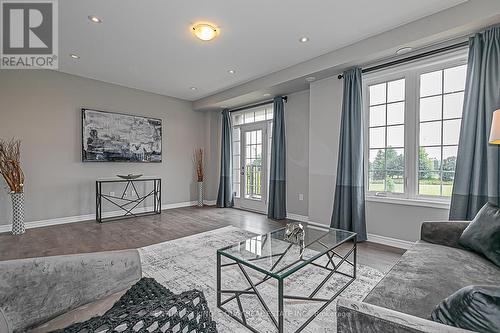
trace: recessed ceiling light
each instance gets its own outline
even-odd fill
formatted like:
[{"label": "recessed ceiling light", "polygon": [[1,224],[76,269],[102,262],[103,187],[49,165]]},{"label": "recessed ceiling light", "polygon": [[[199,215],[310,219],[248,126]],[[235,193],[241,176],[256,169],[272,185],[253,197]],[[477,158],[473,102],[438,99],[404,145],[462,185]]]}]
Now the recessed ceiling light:
[{"label": "recessed ceiling light", "polygon": [[272,95],[269,93],[264,93],[263,95],[264,97],[268,97]]},{"label": "recessed ceiling light", "polygon": [[229,72],[227,73],[231,74],[235,74],[236,72],[236,71],[232,69],[227,71]]},{"label": "recessed ceiling light", "polygon": [[304,36],[305,37],[301,37],[299,40],[300,42],[305,43],[309,41],[309,38]]},{"label": "recessed ceiling light", "polygon": [[397,55],[400,55],[411,52],[414,49],[411,47],[405,47],[398,49],[396,52]]},{"label": "recessed ceiling light", "polygon": [[96,16],[92,15],[91,15],[89,16],[88,17],[88,18],[91,22],[96,23],[102,23],[102,19]]},{"label": "recessed ceiling light", "polygon": [[70,57],[74,59],[78,59],[81,57],[75,54],[70,54]]},{"label": "recessed ceiling light", "polygon": [[197,90],[197,87],[190,87],[190,90],[195,91]]},{"label": "recessed ceiling light", "polygon": [[307,77],[304,79],[308,82],[312,82],[316,80],[317,79],[313,76],[309,76],[311,77]]},{"label": "recessed ceiling light", "polygon": [[199,39],[203,41],[209,41],[215,38],[219,33],[219,29],[213,25],[208,23],[198,23],[193,26],[192,29],[193,34]]}]

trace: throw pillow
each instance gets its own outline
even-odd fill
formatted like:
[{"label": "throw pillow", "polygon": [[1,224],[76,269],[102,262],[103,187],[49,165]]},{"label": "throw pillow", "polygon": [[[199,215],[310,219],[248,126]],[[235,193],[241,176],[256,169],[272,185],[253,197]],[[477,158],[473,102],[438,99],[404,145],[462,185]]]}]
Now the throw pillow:
[{"label": "throw pillow", "polygon": [[500,332],[500,286],[468,286],[459,290],[442,301],[436,306],[431,315],[433,321],[460,328],[478,332],[487,332],[496,333]]},{"label": "throw pillow", "polygon": [[474,251],[482,254],[498,266],[500,266],[500,208],[488,202],[485,206],[483,206],[474,219],[462,234],[459,240],[459,244]]}]

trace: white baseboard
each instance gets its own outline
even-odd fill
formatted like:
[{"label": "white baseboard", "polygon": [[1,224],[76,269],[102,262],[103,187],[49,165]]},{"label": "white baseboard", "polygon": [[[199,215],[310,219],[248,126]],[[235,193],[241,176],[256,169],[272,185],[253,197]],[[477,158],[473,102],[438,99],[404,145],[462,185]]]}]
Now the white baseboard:
[{"label": "white baseboard", "polygon": [[295,220],[301,222],[309,222],[309,217],[307,216],[296,214],[291,213],[287,213],[287,219]]},{"label": "white baseboard", "polygon": [[383,236],[372,234],[368,234],[367,237],[368,237],[368,241],[371,242],[386,245],[393,247],[404,249],[408,249],[415,244],[414,243],[414,242]]},{"label": "white baseboard", "polygon": [[[368,234],[367,237],[369,242],[377,243],[393,247],[405,249],[409,249],[414,243],[409,241],[373,234]],[[323,224],[311,221],[310,221],[308,216],[305,216],[296,214],[288,213],[287,216],[288,219],[296,220],[302,222],[306,222],[309,224],[320,227],[328,227],[328,225]]]},{"label": "white baseboard", "polygon": [[[25,223],[26,229],[49,226],[71,223],[93,220],[95,220],[95,214],[87,214],[83,215],[58,218],[42,220],[27,222]],[[190,201],[188,202],[184,202],[169,204],[163,204],[161,208],[164,210],[193,206],[197,205],[197,201]],[[102,215],[103,218],[113,217],[123,215],[123,211],[111,211],[109,212],[103,212]],[[11,223],[6,225],[0,225],[0,233],[5,232],[9,232],[12,228]],[[147,211],[151,211],[154,207],[144,207],[140,208],[137,208],[132,211],[135,213],[139,213]],[[210,203],[206,203],[207,205]]]},{"label": "white baseboard", "polygon": [[204,204],[210,206],[215,206],[216,204],[216,200],[204,200]]}]

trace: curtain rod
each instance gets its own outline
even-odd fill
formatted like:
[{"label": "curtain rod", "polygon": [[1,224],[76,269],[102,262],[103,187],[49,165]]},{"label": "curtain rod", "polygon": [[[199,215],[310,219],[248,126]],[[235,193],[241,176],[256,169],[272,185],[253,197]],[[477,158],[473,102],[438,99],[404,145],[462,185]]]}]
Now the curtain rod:
[{"label": "curtain rod", "polygon": [[[465,47],[469,45],[470,42],[466,41],[436,49],[432,50],[411,56],[404,58],[392,61],[364,69],[362,69],[362,73],[367,73],[375,71],[389,67],[409,62],[427,57],[449,51]],[[338,75],[338,79],[342,79],[344,75],[340,74],[342,75]]]},{"label": "curtain rod", "polygon": [[[257,107],[267,105],[273,103],[274,100],[270,100],[268,101],[262,102],[255,104],[245,106],[234,109],[230,109],[229,112],[234,112],[241,111]],[[283,96],[282,98],[286,104],[288,98],[287,96]]]}]

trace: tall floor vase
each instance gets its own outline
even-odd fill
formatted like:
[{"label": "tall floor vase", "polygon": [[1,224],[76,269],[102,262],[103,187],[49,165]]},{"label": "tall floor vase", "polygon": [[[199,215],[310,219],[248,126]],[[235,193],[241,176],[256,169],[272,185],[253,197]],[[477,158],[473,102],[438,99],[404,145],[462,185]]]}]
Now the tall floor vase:
[{"label": "tall floor vase", "polygon": [[203,207],[204,203],[203,182],[198,182],[198,201],[197,205],[200,207]]},{"label": "tall floor vase", "polygon": [[12,230],[12,234],[16,235],[25,234],[24,209],[24,193],[11,193],[13,213]]}]

